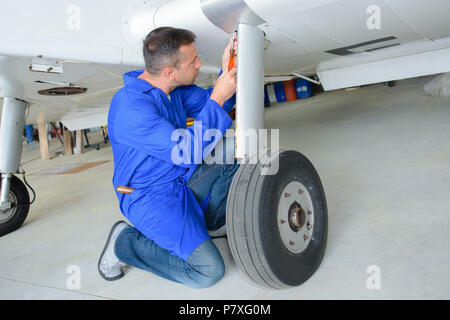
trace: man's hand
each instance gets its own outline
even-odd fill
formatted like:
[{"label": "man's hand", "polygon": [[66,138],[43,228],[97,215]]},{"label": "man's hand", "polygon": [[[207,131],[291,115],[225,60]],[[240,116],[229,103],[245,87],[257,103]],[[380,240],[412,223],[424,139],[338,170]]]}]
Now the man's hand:
[{"label": "man's hand", "polygon": [[236,90],[236,74],[237,70],[235,66],[234,68],[229,71],[226,68],[218,79],[211,95],[210,98],[215,101],[221,106],[223,106],[225,102],[233,96]]}]

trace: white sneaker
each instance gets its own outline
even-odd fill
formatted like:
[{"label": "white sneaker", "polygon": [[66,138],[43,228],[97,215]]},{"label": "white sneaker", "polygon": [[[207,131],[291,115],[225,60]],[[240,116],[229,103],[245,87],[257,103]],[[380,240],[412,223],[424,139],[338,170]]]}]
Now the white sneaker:
[{"label": "white sneaker", "polygon": [[223,225],[223,226],[218,229],[214,231],[209,231],[208,229],[208,233],[212,238],[225,237],[227,235],[227,231],[226,224]]},{"label": "white sneaker", "polygon": [[129,225],[123,221],[117,221],[112,227],[107,240],[104,248],[100,256],[98,263],[98,270],[100,275],[106,280],[111,281],[119,279],[123,277],[124,273],[122,269],[126,264],[122,262],[120,262],[114,252],[115,243],[120,233]]}]

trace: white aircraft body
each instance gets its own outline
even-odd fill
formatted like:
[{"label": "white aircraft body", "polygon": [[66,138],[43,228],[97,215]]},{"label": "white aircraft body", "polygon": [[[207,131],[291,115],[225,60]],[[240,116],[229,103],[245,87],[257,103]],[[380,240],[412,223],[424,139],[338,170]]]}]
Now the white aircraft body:
[{"label": "white aircraft body", "polygon": [[[106,117],[111,97],[123,84],[121,76],[126,71],[144,68],[142,53],[142,41],[146,34],[156,27],[167,25],[189,29],[197,35],[196,46],[204,65],[198,84],[210,85],[212,77],[206,74],[218,74],[223,49],[239,20],[251,19],[265,34],[266,45],[264,70],[267,82],[279,76],[317,76],[325,90],[330,90],[439,73],[450,71],[450,2],[445,0],[422,1],[418,0],[230,0],[224,1],[214,0],[131,0],[113,1],[95,0],[57,1],[47,0],[37,1],[25,0],[11,1],[1,0],[0,5],[0,97],[15,97],[25,100],[32,105],[26,122],[34,123],[39,115],[45,114],[46,121],[61,121],[72,131],[106,124]],[[88,89],[85,93],[71,96],[41,95],[37,91],[70,85]]]}]

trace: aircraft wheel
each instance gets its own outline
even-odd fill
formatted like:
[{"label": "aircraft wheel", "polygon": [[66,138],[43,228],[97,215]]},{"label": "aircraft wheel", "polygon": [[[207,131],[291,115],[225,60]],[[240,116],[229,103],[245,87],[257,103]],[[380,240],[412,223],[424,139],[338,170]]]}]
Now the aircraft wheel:
[{"label": "aircraft wheel", "polygon": [[30,201],[28,192],[24,184],[20,179],[13,175],[11,176],[10,187],[8,198],[11,203],[11,208],[6,210],[0,210],[0,237],[18,229],[22,225],[26,218],[28,214]]},{"label": "aircraft wheel", "polygon": [[[292,150],[281,150],[272,156],[272,160],[264,160],[254,164],[241,165],[232,182],[227,201],[227,236],[232,254],[239,268],[246,277],[262,287],[280,289],[292,287],[300,285],[310,278],[319,266],[324,255],[327,238],[327,207],[324,191],[319,176],[310,161],[299,152]],[[276,160],[279,161],[279,171],[273,175],[261,175],[262,170]]]}]

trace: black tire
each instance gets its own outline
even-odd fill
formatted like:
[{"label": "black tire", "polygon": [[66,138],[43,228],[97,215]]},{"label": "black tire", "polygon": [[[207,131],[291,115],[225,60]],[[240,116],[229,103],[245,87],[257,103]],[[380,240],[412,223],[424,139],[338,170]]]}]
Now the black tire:
[{"label": "black tire", "polygon": [[10,189],[9,196],[13,202],[11,208],[1,213],[7,213],[7,215],[0,215],[0,237],[16,230],[22,225],[28,215],[30,200],[28,192],[24,184],[20,179],[13,175],[10,182]]},{"label": "black tire", "polygon": [[[230,189],[227,201],[227,228],[228,240],[232,254],[239,268],[245,276],[258,285],[267,288],[282,289],[300,285],[310,278],[319,266],[325,253],[328,226],[326,199],[320,178],[310,161],[299,152],[291,150],[281,150],[273,156],[278,158],[279,164],[279,171],[274,175],[261,175],[261,171],[267,162],[250,165],[241,165],[234,178]],[[314,222],[314,227],[311,231],[312,236],[305,249],[297,254],[290,252],[282,242],[277,213],[282,190],[292,181],[299,182],[305,186],[311,200]]]}]

